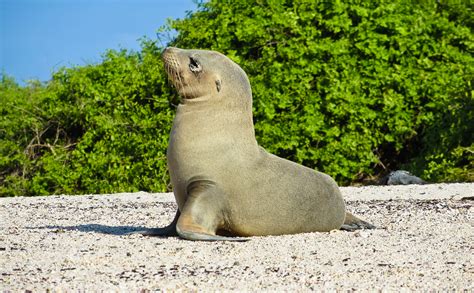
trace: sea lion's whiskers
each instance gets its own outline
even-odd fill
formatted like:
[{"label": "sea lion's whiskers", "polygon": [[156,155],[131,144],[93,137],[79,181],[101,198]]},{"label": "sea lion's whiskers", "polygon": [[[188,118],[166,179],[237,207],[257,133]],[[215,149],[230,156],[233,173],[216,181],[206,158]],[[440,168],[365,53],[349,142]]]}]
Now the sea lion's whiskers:
[{"label": "sea lion's whiskers", "polygon": [[[167,74],[167,81],[170,83],[172,83],[172,76],[171,78],[172,73],[170,69],[170,64],[169,66],[168,62],[166,62],[164,63],[165,67],[165,70]],[[174,87],[174,84],[173,85]]]},{"label": "sea lion's whiskers", "polygon": [[174,63],[174,67],[176,70],[174,71],[176,78],[177,81],[179,85],[178,89],[180,89],[184,87],[184,83],[182,79],[181,74],[179,74],[179,71],[180,65],[177,59],[175,58],[173,58],[172,61]]}]

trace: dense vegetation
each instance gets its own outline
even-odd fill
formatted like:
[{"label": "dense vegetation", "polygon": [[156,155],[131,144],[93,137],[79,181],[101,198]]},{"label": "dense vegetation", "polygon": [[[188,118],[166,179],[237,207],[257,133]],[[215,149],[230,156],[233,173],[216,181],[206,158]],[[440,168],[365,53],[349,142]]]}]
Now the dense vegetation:
[{"label": "dense vegetation", "polygon": [[[471,3],[453,4],[442,1],[254,1],[211,1],[199,4],[197,10],[184,19],[172,21],[160,31],[166,33],[173,29],[179,33],[170,43],[178,47],[220,50],[241,65],[250,77],[254,94],[254,116],[258,142],[271,152],[328,173],[336,178],[339,183],[346,184],[399,168],[405,168],[429,181],[474,181],[474,61],[473,14]],[[169,188],[165,156],[168,137],[176,101],[164,74],[159,56],[160,47],[150,40],[144,41],[141,52],[108,51],[100,64],[63,69],[53,75],[52,80],[44,85],[34,82],[22,88],[5,75],[0,83],[0,195],[33,195],[59,193],[98,193],[141,190],[163,191]]]},{"label": "dense vegetation", "polygon": [[35,195],[61,193],[107,193],[125,191],[151,190],[156,191],[166,190],[168,179],[166,164],[166,149],[173,116],[169,101],[171,95],[159,56],[158,48],[152,42],[144,42],[142,53],[108,51],[105,55],[101,64],[60,70],[54,74],[51,82],[44,86],[34,83],[25,88],[19,87],[4,75],[0,88],[2,102],[0,107],[1,151],[0,163],[1,177],[0,195]]}]

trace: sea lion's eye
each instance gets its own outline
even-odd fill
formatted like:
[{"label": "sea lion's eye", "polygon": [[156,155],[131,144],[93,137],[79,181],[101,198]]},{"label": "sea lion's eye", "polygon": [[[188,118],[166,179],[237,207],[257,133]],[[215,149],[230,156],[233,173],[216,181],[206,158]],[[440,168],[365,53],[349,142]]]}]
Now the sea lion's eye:
[{"label": "sea lion's eye", "polygon": [[190,61],[189,66],[190,70],[194,73],[198,73],[202,71],[202,68],[199,62],[196,58],[192,57],[190,57]]}]

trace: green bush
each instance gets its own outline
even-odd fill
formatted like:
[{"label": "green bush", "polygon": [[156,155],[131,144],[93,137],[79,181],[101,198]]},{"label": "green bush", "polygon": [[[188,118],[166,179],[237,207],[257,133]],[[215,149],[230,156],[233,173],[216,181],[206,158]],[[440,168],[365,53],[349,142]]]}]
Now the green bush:
[{"label": "green bush", "polygon": [[20,88],[4,75],[0,89],[2,117],[0,121],[0,129],[5,129],[0,140],[1,164],[0,195],[40,195],[64,193],[104,193],[141,190],[166,191],[169,182],[166,164],[166,150],[173,114],[169,101],[170,93],[158,49],[154,43],[145,41],[141,53],[108,51],[100,64],[60,70],[54,74],[52,81],[45,86],[38,85]]},{"label": "green bush", "polygon": [[0,195],[21,195],[29,189],[28,182],[28,174],[34,169],[33,164],[29,158],[35,156],[35,148],[37,149],[36,139],[44,130],[44,122],[39,109],[40,103],[37,97],[42,88],[38,83],[30,83],[28,87],[22,88],[17,85],[14,80],[2,74],[0,82],[0,177]]},{"label": "green bush", "polygon": [[[179,47],[210,49],[221,51],[240,64],[249,75],[254,92],[254,117],[258,142],[271,152],[330,174],[341,184],[347,184],[394,169],[405,168],[430,181],[474,181],[474,103],[472,83],[474,79],[474,50],[472,4],[454,4],[442,1],[278,1],[211,1],[201,4],[184,19],[171,21],[161,32],[178,31],[171,44]],[[107,51],[99,64],[60,69],[47,84],[32,82],[25,87],[18,86],[12,79],[2,74],[0,83],[0,196],[97,193],[145,190],[159,192],[169,188],[165,154],[174,111],[174,97],[164,72],[160,56],[160,47],[150,40],[144,40],[141,52]]]},{"label": "green bush", "polygon": [[[474,76],[472,4],[448,4],[443,1],[423,1],[418,3],[409,1],[211,1],[200,5],[200,10],[184,20],[171,21],[169,25],[180,33],[173,44],[180,47],[198,47],[217,50],[227,54],[246,70],[251,80],[254,96],[254,115],[258,140],[269,151],[328,173],[336,178],[340,183],[347,184],[368,175],[404,167],[429,180],[474,180],[472,172],[472,157],[474,122],[472,81]],[[450,168],[460,164],[455,176],[451,176]]]}]

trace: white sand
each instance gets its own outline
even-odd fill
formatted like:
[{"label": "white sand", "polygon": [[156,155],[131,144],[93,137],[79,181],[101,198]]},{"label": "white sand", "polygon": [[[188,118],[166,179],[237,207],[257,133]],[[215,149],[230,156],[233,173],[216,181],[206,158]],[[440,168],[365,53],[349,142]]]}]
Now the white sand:
[{"label": "white sand", "polygon": [[0,198],[0,291],[88,290],[128,291],[170,289],[231,290],[274,290],[307,291],[317,289],[380,289],[398,291],[404,288],[419,290],[436,289],[474,290],[474,183],[378,187],[341,187],[347,201],[348,209],[379,227],[379,229],[353,232],[336,231],[329,233],[318,233],[265,237],[253,237],[250,241],[241,243],[219,242],[192,242],[173,237],[167,238],[144,237],[137,235],[126,236],[126,232],[145,227],[165,226],[173,218],[176,207],[172,194],[155,194],[141,193],[110,195]]}]

